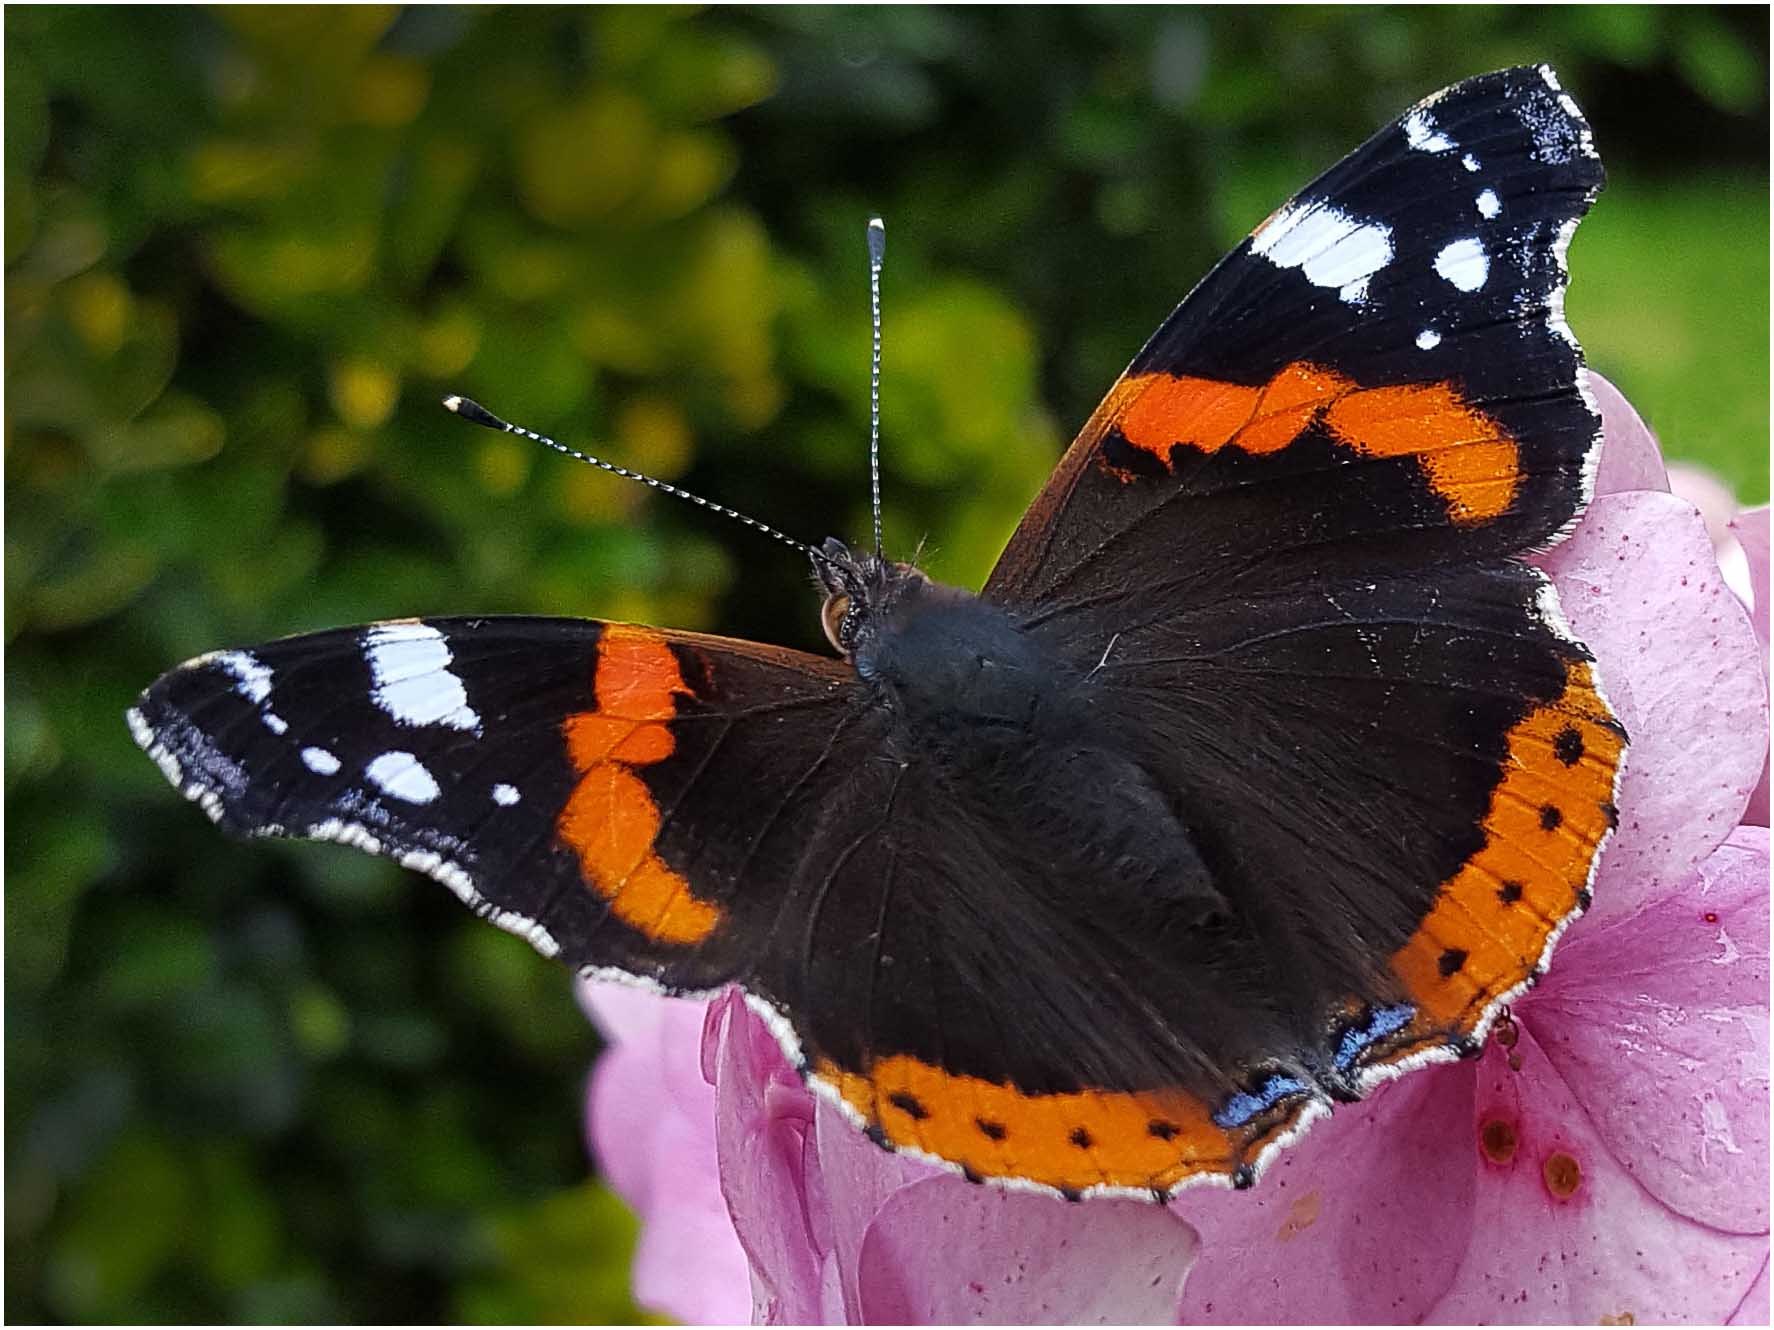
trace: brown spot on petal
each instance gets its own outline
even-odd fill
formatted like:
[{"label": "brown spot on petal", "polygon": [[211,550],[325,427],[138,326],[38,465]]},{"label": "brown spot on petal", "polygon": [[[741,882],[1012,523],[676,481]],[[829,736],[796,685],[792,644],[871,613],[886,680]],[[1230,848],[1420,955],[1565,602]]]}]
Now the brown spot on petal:
[{"label": "brown spot on petal", "polygon": [[1519,1137],[1514,1125],[1501,1119],[1489,1119],[1480,1128],[1481,1149],[1490,1161],[1499,1165],[1507,1165],[1512,1162],[1519,1144]]},{"label": "brown spot on petal", "polygon": [[1321,1212],[1322,1204],[1321,1194],[1317,1189],[1297,1198],[1290,1207],[1287,1216],[1277,1231],[1277,1240],[1283,1242],[1293,1239],[1317,1222]]},{"label": "brown spot on petal", "polygon": [[1571,1155],[1559,1150],[1548,1156],[1543,1166],[1543,1175],[1547,1189],[1557,1199],[1569,1199],[1579,1189],[1582,1179],[1581,1167]]},{"label": "brown spot on petal", "polygon": [[1629,1326],[1636,1325],[1636,1318],[1632,1312],[1621,1312],[1613,1315],[1604,1315],[1599,1318],[1598,1324],[1606,1326]]}]

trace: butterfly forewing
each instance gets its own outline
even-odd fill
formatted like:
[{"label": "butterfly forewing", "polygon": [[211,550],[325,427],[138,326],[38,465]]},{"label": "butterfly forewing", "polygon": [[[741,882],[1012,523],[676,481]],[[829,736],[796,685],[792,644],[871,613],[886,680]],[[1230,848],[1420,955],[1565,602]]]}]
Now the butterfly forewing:
[{"label": "butterfly forewing", "polygon": [[131,710],[131,729],[177,787],[231,832],[338,840],[397,860],[443,881],[477,911],[576,967],[619,969],[678,991],[711,989],[737,976],[750,948],[735,939],[731,919],[777,908],[768,893],[742,889],[775,873],[794,819],[772,836],[769,816],[818,762],[821,724],[839,724],[845,684],[834,663],[779,649],[596,622],[515,617],[409,620],[324,632],[197,658],[160,678]]},{"label": "butterfly forewing", "polygon": [[1088,422],[1005,551],[985,594],[1058,614],[1147,595],[1161,569],[1182,552],[1190,571],[1236,589],[1245,575],[1302,577],[1497,557],[1549,542],[1568,527],[1585,498],[1601,424],[1580,383],[1581,357],[1563,315],[1566,247],[1604,178],[1586,122],[1548,69],[1522,68],[1478,77],[1433,96],[1381,131],[1269,217],[1197,286],[1140,352]]}]

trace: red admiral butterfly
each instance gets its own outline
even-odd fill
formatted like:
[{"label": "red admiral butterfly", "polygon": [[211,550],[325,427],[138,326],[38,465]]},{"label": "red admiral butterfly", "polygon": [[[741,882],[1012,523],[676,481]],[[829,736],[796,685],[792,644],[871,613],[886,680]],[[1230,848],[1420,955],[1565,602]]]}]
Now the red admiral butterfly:
[{"label": "red admiral butterfly", "polygon": [[[1587,502],[1599,456],[1599,421],[1562,308],[1567,242],[1604,178],[1585,121],[1548,68],[1472,78],[1412,108],[1275,213],[1204,279],[1135,358],[1066,453],[978,596],[834,539],[812,549],[836,660],[765,645],[628,625],[531,618],[408,619],[201,656],[158,679],[128,715],[135,736],[176,785],[228,831],[343,841],[437,877],[479,913],[588,975],[622,975],[676,994],[741,985],[808,1077],[880,1143],[942,1160],[967,1175],[1080,1193],[1159,1195],[1201,1179],[1248,1185],[1275,1149],[1328,1107],[1411,1067],[1472,1051],[1586,901],[1626,742],[1546,579],[1520,557],[1561,539]],[[458,398],[455,409],[495,428],[504,423]]]}]

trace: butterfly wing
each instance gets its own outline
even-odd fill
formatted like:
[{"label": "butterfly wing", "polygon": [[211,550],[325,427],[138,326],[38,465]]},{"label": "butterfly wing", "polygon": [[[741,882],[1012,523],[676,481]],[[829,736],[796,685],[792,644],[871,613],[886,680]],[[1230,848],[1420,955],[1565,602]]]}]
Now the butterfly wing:
[{"label": "butterfly wing", "polygon": [[[1587,653],[1566,629],[1550,584],[1516,556],[1560,538],[1586,502],[1599,452],[1599,418],[1585,394],[1579,351],[1562,317],[1566,245],[1603,178],[1584,120],[1548,69],[1507,70],[1461,83],[1415,107],[1277,211],[1204,280],[1147,344],[1086,425],[1009,544],[984,593],[1094,681],[1105,714],[1139,717],[1142,759],[1190,820],[1213,880],[1322,1032],[1315,1047],[1281,1049],[1337,1093],[1359,1093],[1392,1065],[1469,1049],[1507,998],[1539,973],[1561,928],[1579,909],[1614,814],[1612,799],[1624,744]],[[1280,1073],[1216,1108],[1224,1119],[1311,1102]]]},{"label": "butterfly wing", "polygon": [[1586,123],[1548,69],[1520,68],[1473,78],[1431,97],[1372,138],[1274,213],[1198,285],[1144,347],[1092,416],[1021,523],[986,586],[987,597],[1060,615],[1166,593],[1170,576],[1218,574],[1218,584],[1236,592],[1242,577],[1440,563],[1501,556],[1550,542],[1573,521],[1593,476],[1600,419],[1580,384],[1581,357],[1563,317],[1566,246],[1604,177]]},{"label": "butterfly wing", "polygon": [[133,733],[177,788],[233,833],[327,839],[390,856],[445,883],[477,912],[581,970],[619,970],[676,992],[707,991],[743,974],[782,903],[770,886],[798,856],[799,824],[852,709],[852,675],[837,662],[737,641],[585,621],[516,617],[412,620],[330,631],[199,657],[157,679],[128,715]]}]

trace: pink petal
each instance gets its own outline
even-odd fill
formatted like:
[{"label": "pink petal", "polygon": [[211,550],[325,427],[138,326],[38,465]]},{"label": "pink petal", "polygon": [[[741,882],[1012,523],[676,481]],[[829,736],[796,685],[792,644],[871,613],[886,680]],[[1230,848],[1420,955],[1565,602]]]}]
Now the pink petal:
[{"label": "pink petal", "polygon": [[749,1307],[747,1265],[720,1189],[714,1134],[714,1090],[702,1079],[697,1051],[705,1004],[665,998],[612,984],[583,985],[582,996],[604,1028],[623,1031],[595,1064],[588,1097],[588,1132],[601,1172],[643,1221],[633,1269],[633,1296],[646,1308],[685,1323],[726,1323],[747,1315]]},{"label": "pink petal", "polygon": [[1192,1229],[1162,1207],[1130,1201],[1095,1201],[1070,1206],[1047,1196],[976,1185],[949,1174],[920,1180],[893,1193],[867,1228],[859,1261],[858,1300],[863,1324],[1171,1324],[1179,1290],[1196,1256],[1197,1240]]},{"label": "pink petal", "polygon": [[1770,1323],[1770,1299],[1769,1264],[1765,1259],[1760,1273],[1749,1291],[1725,1324],[1732,1325],[1765,1326]]},{"label": "pink petal", "polygon": [[1611,382],[1592,371],[1587,375],[1591,391],[1602,413],[1604,425],[1604,443],[1594,491],[1599,495],[1632,490],[1668,491],[1669,485],[1657,439],[1632,406]]},{"label": "pink petal", "polygon": [[871,1142],[833,1103],[821,1097],[816,1116],[820,1168],[830,1205],[833,1250],[838,1264],[845,1321],[861,1324],[861,1309],[857,1295],[859,1258],[868,1224],[891,1195],[908,1184],[932,1176],[946,1176],[944,1170],[904,1155],[893,1154]]},{"label": "pink petal", "polygon": [[[748,1320],[752,1305],[747,1259],[720,1198],[712,1157],[702,1183],[691,1192],[656,1206],[642,1230],[632,1263],[632,1293],[637,1305],[682,1324],[729,1325]],[[705,1193],[714,1194],[715,1208],[709,1208]]]},{"label": "pink petal", "polygon": [[1715,473],[1702,465],[1690,463],[1672,463],[1669,468],[1670,492],[1694,505],[1701,513],[1727,585],[1737,597],[1747,605],[1752,604],[1748,560],[1731,527],[1740,509],[1734,491]]},{"label": "pink petal", "polygon": [[1754,608],[1753,621],[1759,639],[1765,648],[1769,645],[1770,555],[1769,506],[1764,506],[1740,512],[1728,527],[1737,539],[1748,560]]},{"label": "pink petal", "polygon": [[1653,1196],[1682,1216],[1733,1233],[1767,1233],[1769,1189],[1769,861],[1767,829],[1741,827],[1672,895],[1609,927],[1575,929],[1546,980],[1519,1008],[1553,1067],[1562,1075],[1604,1146]]},{"label": "pink petal", "polygon": [[[1750,594],[1753,603],[1752,618],[1762,649],[1764,673],[1766,678],[1769,661],[1770,599],[1770,554],[1769,507],[1764,506],[1740,513],[1729,527],[1745,556]],[[1755,825],[1768,826],[1770,822],[1770,767],[1765,759],[1760,780],[1745,812],[1744,820]]]},{"label": "pink petal", "polygon": [[817,1239],[815,1210],[822,1202],[813,1131],[813,1102],[766,1027],[747,1008],[736,990],[712,1003],[707,1030],[714,1046],[716,1098],[715,1126],[720,1183],[733,1224],[752,1268],[754,1321],[773,1324],[804,1324],[822,1321],[826,1257]]},{"label": "pink petal", "polygon": [[1715,472],[1697,463],[1670,463],[1668,474],[1670,492],[1692,504],[1700,513],[1715,549],[1720,549],[1732,538],[1729,528],[1739,509],[1735,493]]},{"label": "pink petal", "polygon": [[1196,1226],[1203,1246],[1179,1302],[1179,1322],[1191,1324],[1263,1324],[1283,1320],[1296,1324],[1411,1323],[1421,1319],[1445,1290],[1468,1245],[1474,1177],[1470,1132],[1474,1076],[1468,1065],[1427,1068],[1380,1087],[1364,1104],[1341,1106],[1281,1155],[1248,1192],[1195,1188],[1181,1193],[1170,1208]]},{"label": "pink petal", "polygon": [[[589,1142],[600,1172],[623,1200],[645,1221],[653,1194],[654,1161],[651,1157],[653,1142],[663,1118],[679,1116],[666,1110],[668,1099],[659,1052],[644,1041],[615,1045],[600,1055],[594,1066],[588,1089],[586,1126]],[[706,1131],[712,1145],[712,1107]]]},{"label": "pink petal", "polygon": [[668,998],[639,986],[615,981],[581,979],[575,982],[575,993],[582,1008],[608,1043],[651,1034],[656,1031],[663,1012],[669,1010],[672,1003],[685,1003],[702,1009],[704,1003]]},{"label": "pink petal", "polygon": [[[1470,1211],[1473,1237],[1449,1289],[1428,1317],[1437,1323],[1597,1323],[1630,1315],[1638,1324],[1676,1322],[1719,1323],[1737,1307],[1767,1256],[1767,1237],[1719,1233],[1674,1214],[1644,1191],[1613,1157],[1582,1108],[1535,1042],[1535,1029],[1523,1018],[1514,1050],[1520,1070],[1494,1042],[1477,1068],[1477,1110],[1468,1147],[1478,1162],[1478,1184]],[[1424,1223],[1446,1222],[1451,1216],[1425,1212]]]},{"label": "pink petal", "polygon": [[1725,587],[1702,522],[1693,507],[1672,496],[1640,491],[1596,498],[1572,539],[1539,559],[1558,584],[1564,614],[1597,657],[1601,683],[1633,739],[1618,800],[1620,826],[1602,858],[1592,914],[1600,920],[1619,919],[1670,892],[1738,823],[1766,756],[1767,700],[1757,644],[1742,605]]}]

